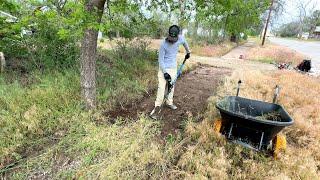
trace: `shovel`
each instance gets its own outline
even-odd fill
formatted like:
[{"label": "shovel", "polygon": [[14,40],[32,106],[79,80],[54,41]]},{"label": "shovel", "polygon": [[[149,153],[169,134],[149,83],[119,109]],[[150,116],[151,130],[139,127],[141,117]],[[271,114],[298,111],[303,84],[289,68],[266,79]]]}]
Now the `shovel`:
[{"label": "shovel", "polygon": [[166,86],[166,90],[163,103],[161,104],[164,104],[165,100],[167,100],[169,95],[177,80],[181,75],[186,61],[187,60],[186,57],[185,57],[182,64],[180,65],[178,70],[177,73],[176,78],[173,80],[167,80]]}]

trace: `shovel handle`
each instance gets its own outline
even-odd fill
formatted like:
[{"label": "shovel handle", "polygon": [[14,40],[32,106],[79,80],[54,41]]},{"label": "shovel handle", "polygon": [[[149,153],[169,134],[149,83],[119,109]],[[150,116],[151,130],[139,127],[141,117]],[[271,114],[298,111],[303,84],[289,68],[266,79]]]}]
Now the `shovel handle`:
[{"label": "shovel handle", "polygon": [[178,70],[177,73],[176,77],[171,83],[172,87],[176,82],[178,78],[179,78],[182,73],[185,63],[187,59],[186,58],[182,61],[184,62],[180,65]]}]

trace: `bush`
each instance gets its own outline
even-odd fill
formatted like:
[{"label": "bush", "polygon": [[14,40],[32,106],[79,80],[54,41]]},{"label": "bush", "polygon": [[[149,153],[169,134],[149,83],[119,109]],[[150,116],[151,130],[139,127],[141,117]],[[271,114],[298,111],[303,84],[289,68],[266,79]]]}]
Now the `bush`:
[{"label": "bush", "polygon": [[[73,22],[74,20],[72,16],[67,16],[61,12],[59,14],[57,10],[50,9],[46,11],[23,12],[26,14],[16,22],[8,23],[2,18],[0,24],[4,25],[1,35],[0,47],[4,52],[7,57],[9,65],[15,63],[14,60],[18,60],[30,71],[34,69],[65,69],[76,65],[77,67],[79,56],[79,49],[78,44],[80,37],[81,28],[77,27],[77,23]],[[71,10],[66,7],[65,11]]]}]

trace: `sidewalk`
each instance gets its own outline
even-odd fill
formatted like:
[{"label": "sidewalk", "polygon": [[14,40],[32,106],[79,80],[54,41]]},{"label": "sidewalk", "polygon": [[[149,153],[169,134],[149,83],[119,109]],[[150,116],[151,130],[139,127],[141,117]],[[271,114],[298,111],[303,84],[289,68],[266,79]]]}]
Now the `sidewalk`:
[{"label": "sidewalk", "polygon": [[[254,43],[250,41],[248,42],[235,48],[225,55],[221,57],[207,57],[194,55],[192,54],[189,62],[194,63],[198,63],[205,64],[218,67],[224,67],[234,69],[247,70],[256,70],[258,69],[264,71],[269,71],[276,70],[276,68],[274,65],[247,60],[241,59],[239,59],[239,56],[245,54],[246,51],[251,48],[254,44]],[[185,54],[179,54],[178,57],[179,59],[183,59],[184,55]]]}]

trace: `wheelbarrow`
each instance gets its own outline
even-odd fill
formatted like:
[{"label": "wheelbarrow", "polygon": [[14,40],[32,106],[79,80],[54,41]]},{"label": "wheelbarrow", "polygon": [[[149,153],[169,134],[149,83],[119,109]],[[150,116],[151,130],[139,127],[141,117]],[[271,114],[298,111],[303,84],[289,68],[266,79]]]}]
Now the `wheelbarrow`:
[{"label": "wheelbarrow", "polygon": [[286,148],[286,140],[285,136],[278,134],[282,129],[293,124],[294,121],[281,105],[276,104],[277,98],[279,94],[279,88],[277,85],[275,94],[273,99],[273,103],[271,103],[239,97],[239,92],[241,81],[238,82],[238,87],[236,96],[226,96],[216,104],[216,108],[220,111],[221,118],[214,121],[214,130],[224,135],[233,142],[257,151],[267,150],[271,150],[276,158],[279,152]]}]

